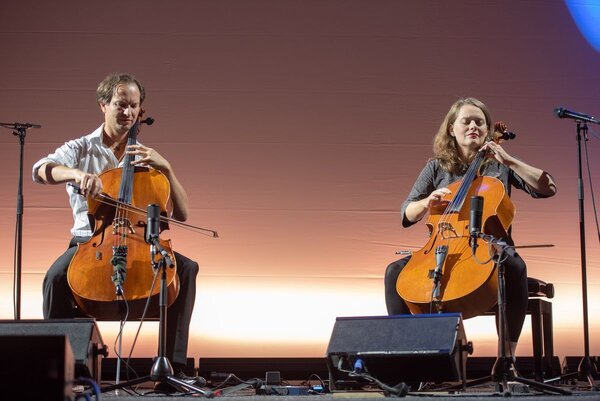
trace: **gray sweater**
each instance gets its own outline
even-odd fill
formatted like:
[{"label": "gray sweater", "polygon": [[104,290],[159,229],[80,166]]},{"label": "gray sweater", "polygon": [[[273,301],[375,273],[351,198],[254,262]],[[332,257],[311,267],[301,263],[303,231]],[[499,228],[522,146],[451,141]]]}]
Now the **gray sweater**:
[{"label": "gray sweater", "polygon": [[[408,227],[414,224],[406,218],[405,213],[407,207],[409,203],[423,199],[432,193],[436,189],[445,187],[452,183],[462,179],[466,169],[460,174],[451,173],[443,169],[437,159],[430,159],[425,166],[419,175],[401,209],[402,223],[403,227]],[[512,186],[528,193],[534,198],[545,198],[546,196],[537,192],[532,188],[517,174],[512,170],[506,166],[494,160],[484,166],[481,175],[493,177],[501,181],[506,189],[508,195],[510,196]]]}]

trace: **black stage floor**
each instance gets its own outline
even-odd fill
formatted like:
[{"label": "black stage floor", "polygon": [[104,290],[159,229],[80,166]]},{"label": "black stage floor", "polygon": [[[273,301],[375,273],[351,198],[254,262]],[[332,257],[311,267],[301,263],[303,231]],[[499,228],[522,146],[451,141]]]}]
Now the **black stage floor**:
[{"label": "black stage floor", "polygon": [[[486,376],[476,376],[488,369],[488,362],[496,358],[471,359],[466,389],[461,387],[459,383],[448,382],[436,383],[419,383],[423,387],[419,390],[418,383],[412,383],[411,391],[403,397],[388,396],[376,386],[366,386],[361,389],[347,390],[327,391],[328,377],[320,358],[308,359],[242,359],[236,365],[232,359],[216,360],[207,360],[199,370],[208,380],[208,389],[214,390],[214,399],[225,398],[229,401],[268,401],[275,398],[282,398],[292,401],[356,401],[391,398],[409,398],[427,401],[440,400],[483,400],[498,397],[517,397],[540,401],[600,401],[600,391],[593,390],[590,384],[575,377],[564,378],[551,384],[557,392],[545,391],[538,385],[539,381],[530,386],[517,382],[508,382],[504,391],[500,391],[499,385]],[[125,389],[105,391],[99,397],[93,396],[88,398],[93,400],[108,399],[112,401],[129,400],[136,397],[151,400],[165,399],[176,400],[209,398],[201,394],[189,394],[177,393],[169,395],[153,393],[153,382],[144,382],[134,389]],[[290,377],[307,378],[303,380],[283,380],[277,385],[266,384],[265,367],[275,367],[279,371],[270,373],[284,373],[283,377]],[[115,380],[107,380],[107,376],[115,374],[109,367],[115,363],[109,359],[104,361],[102,375],[102,386],[112,385]],[[229,366],[225,371],[236,371],[242,373],[233,375],[236,380],[227,381],[225,385],[219,385],[223,377],[218,367]],[[525,375],[519,376],[531,380],[533,373],[528,367],[528,358],[520,359]],[[149,361],[137,360],[138,368],[144,371]],[[325,391],[320,392],[321,384],[325,384]],[[598,386],[599,381],[595,378],[594,384]],[[452,385],[456,385],[456,389],[448,389]],[[79,394],[78,400],[85,398]],[[472,377],[481,377],[475,381]],[[246,379],[237,380],[238,376]],[[562,368],[567,369],[563,362]],[[562,394],[568,391],[572,394]]]},{"label": "black stage floor", "polygon": [[[501,397],[516,397],[539,401],[600,401],[600,392],[590,390],[583,382],[576,386],[569,386],[561,385],[560,388],[571,391],[572,395],[552,394],[544,394],[530,388],[518,388],[508,385],[512,391],[507,394],[496,392],[493,384],[482,385],[475,388],[469,388],[465,391],[453,392],[443,391],[434,389],[414,392],[410,392],[402,398],[427,401],[440,400],[466,400],[473,401]],[[374,391],[361,391],[339,392],[309,395],[257,395],[256,391],[247,389],[224,395],[214,397],[215,399],[225,398],[229,401],[268,401],[273,398],[284,399],[291,401],[314,401],[318,400],[325,401],[371,401],[375,399],[397,398],[399,397],[386,397],[382,392]],[[129,394],[120,389],[116,395],[114,391],[102,393],[99,398],[94,397],[90,399],[108,399],[112,401],[129,400],[136,398],[141,398],[147,400],[158,400],[167,398],[171,400],[184,400],[192,398],[206,398],[197,394],[184,394],[180,393],[169,395],[151,393],[152,389],[147,387],[138,389],[139,393],[145,395]]]}]

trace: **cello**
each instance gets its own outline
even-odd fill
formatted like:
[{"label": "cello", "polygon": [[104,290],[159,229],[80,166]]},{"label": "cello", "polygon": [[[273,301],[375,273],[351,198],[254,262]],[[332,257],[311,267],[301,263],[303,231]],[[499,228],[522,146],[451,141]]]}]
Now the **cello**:
[{"label": "cello", "polygon": [[[88,197],[88,213],[93,231],[92,237],[86,242],[79,244],[67,270],[67,279],[77,305],[84,313],[101,320],[120,320],[122,316],[121,301],[127,300],[128,318],[138,318],[142,316],[146,304],[149,297],[147,316],[158,316],[160,286],[156,285],[156,273],[153,268],[153,257],[150,253],[150,245],[145,240],[146,222],[145,207],[150,204],[159,204],[161,216],[170,215],[172,206],[170,200],[170,185],[168,179],[160,171],[145,167],[133,167],[133,155],[125,154],[123,166],[108,170],[99,175],[104,189],[103,198],[115,199],[110,204],[100,199]],[[159,243],[173,261],[173,268],[167,269],[167,306],[171,305],[177,297],[179,290],[179,282],[170,240],[159,239]],[[150,119],[141,121],[141,114],[128,133],[127,146],[136,144],[141,122],[145,122],[150,124],[154,121]],[[161,218],[160,231],[168,229],[167,218]]]},{"label": "cello", "polygon": [[[488,248],[480,245],[473,250],[469,228],[470,222],[470,206],[466,201],[474,196],[481,196],[484,200],[482,212],[482,231],[497,238],[506,238],[514,216],[515,208],[501,181],[493,177],[482,176],[478,173],[486,158],[486,151],[479,151],[462,179],[449,185],[448,189],[452,192],[442,198],[443,202],[431,209],[427,222],[430,236],[424,247],[412,254],[411,258],[399,275],[396,285],[397,292],[405,302],[412,314],[432,313],[435,306],[435,312],[460,312],[465,319],[483,314],[491,309],[497,302],[498,280],[495,261],[490,257]],[[506,130],[506,125],[500,122],[495,125],[491,140],[498,141]]]}]

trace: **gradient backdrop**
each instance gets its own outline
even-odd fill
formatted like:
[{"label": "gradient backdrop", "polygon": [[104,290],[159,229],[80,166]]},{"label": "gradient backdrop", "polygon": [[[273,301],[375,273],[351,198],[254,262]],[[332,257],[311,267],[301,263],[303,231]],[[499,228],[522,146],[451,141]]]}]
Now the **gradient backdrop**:
[{"label": "gradient backdrop", "polygon": [[[431,140],[450,104],[461,96],[477,96],[489,106],[495,119],[505,121],[518,138],[504,147],[511,153],[554,174],[560,191],[553,199],[534,200],[522,193],[515,194],[514,237],[518,245],[554,244],[553,248],[521,250],[531,276],[555,283],[554,326],[557,355],[583,355],[582,300],[577,184],[577,153],[574,121],[555,118],[553,108],[560,106],[600,116],[600,55],[584,38],[562,0],[356,1],[101,1],[3,1],[0,7],[0,122],[38,122],[44,128],[27,132],[24,161],[24,217],[22,318],[41,318],[41,284],[46,269],[68,244],[71,216],[64,187],[36,185],[31,180],[31,165],[67,140],[93,131],[103,119],[95,100],[96,84],[111,71],[133,72],[147,87],[146,111],[157,123],[143,129],[140,140],[169,158],[190,195],[192,212],[189,223],[217,230],[222,238],[215,239],[174,228],[162,235],[172,238],[175,249],[199,262],[201,269],[191,331],[190,357],[324,356],[335,316],[385,315],[382,273],[397,251],[424,246],[427,232],[424,223],[402,230],[398,210],[431,151]],[[0,218],[4,228],[0,233],[0,318],[13,319],[13,253],[19,159],[18,139],[9,130],[1,129]],[[600,253],[587,176],[585,180],[591,354],[600,354]],[[493,317],[480,317],[465,321],[468,339],[474,342],[476,356],[494,356],[497,350]],[[153,356],[156,352],[157,324],[146,324],[135,356]],[[592,177],[600,173],[600,142],[597,125],[588,144]],[[99,323],[105,342],[113,346],[117,323]],[[528,319],[517,354],[532,355]],[[125,348],[130,345],[136,325],[127,325]]]}]

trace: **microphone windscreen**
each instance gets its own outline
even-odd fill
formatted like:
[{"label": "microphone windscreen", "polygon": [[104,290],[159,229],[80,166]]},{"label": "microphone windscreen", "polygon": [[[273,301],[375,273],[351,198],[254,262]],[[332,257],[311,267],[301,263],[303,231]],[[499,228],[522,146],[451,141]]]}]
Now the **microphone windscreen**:
[{"label": "microphone windscreen", "polygon": [[484,198],[480,196],[472,196],[471,200],[470,209],[470,233],[471,235],[480,233],[481,231],[483,206]]}]

